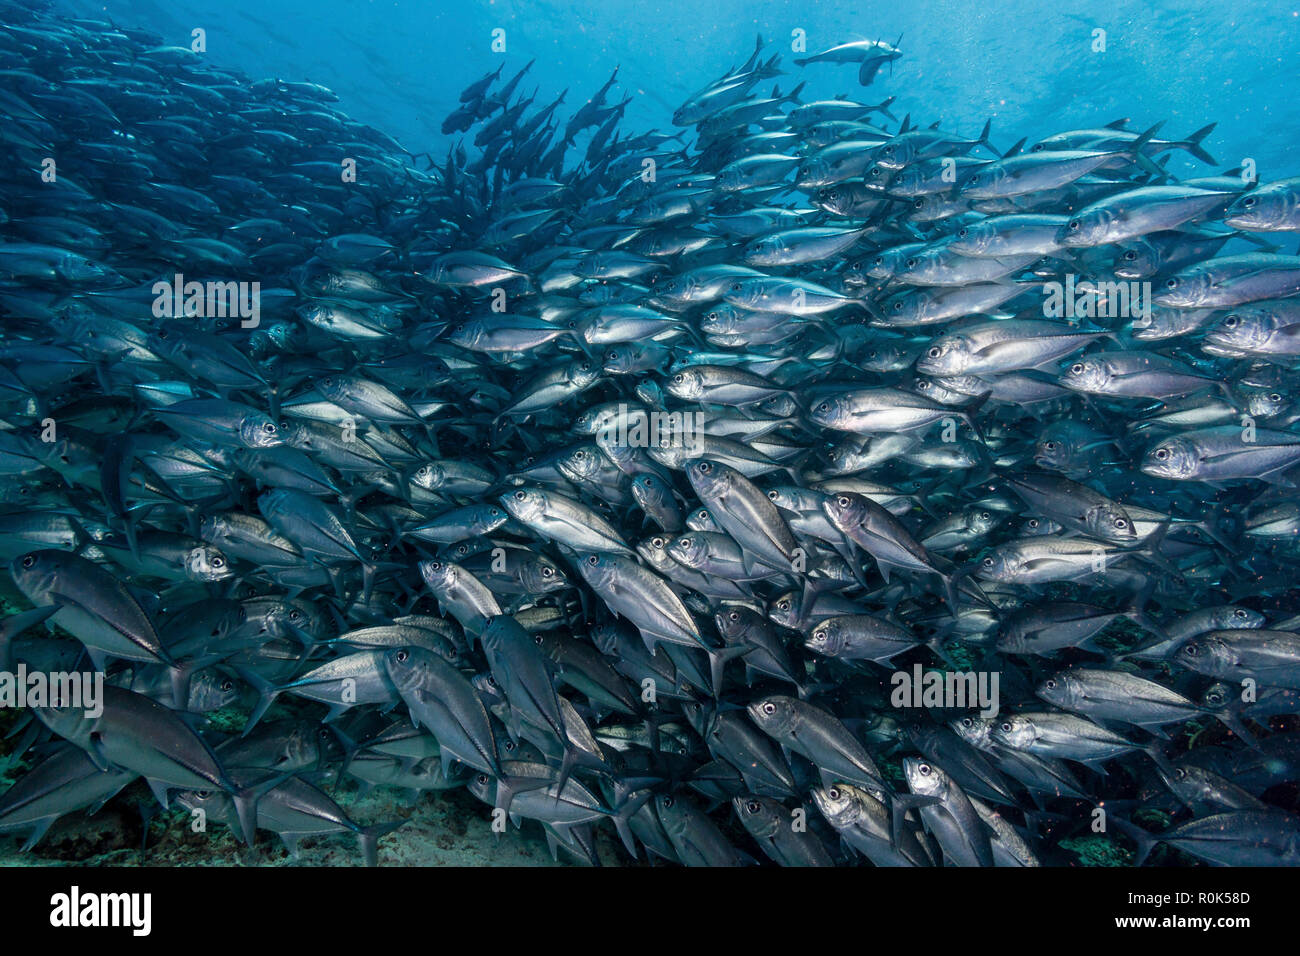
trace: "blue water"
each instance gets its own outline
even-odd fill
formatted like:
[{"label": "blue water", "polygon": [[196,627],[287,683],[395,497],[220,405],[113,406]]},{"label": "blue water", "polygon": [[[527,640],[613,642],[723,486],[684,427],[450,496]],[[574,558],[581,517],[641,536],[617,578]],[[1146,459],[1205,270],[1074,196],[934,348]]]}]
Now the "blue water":
[{"label": "blue water", "polygon": [[[203,27],[212,63],[251,75],[318,82],[336,91],[346,112],[391,134],[413,152],[445,150],[450,141],[438,129],[465,85],[505,61],[506,75],[537,58],[522,91],[539,86],[539,105],[572,88],[561,113],[576,108],[620,66],[618,94],[631,97],[628,129],[670,128],[671,109],[700,87],[749,55],[758,32],[773,51],[789,52],[794,29],[803,29],[810,53],[850,39],[901,39],[904,56],[863,95],[853,67],[825,64],[800,69],[784,58],[789,75],[778,80],[784,91],[803,78],[818,98],[844,93],[873,102],[895,94],[899,108],[927,124],[937,120],[956,133],[976,134],[986,117],[993,117],[993,143],[1005,149],[1018,139],[1130,117],[1136,129],[1166,120],[1161,136],[1179,138],[1212,121],[1220,124],[1205,145],[1225,167],[1253,158],[1262,180],[1296,174],[1296,130],[1300,128],[1300,3],[1262,0],[1241,4],[1201,0],[1104,2],[913,0],[906,3],[751,0],[613,0],[568,4],[544,0],[226,0],[218,9],[197,0],[61,0],[61,9],[153,31],[170,44],[189,46],[191,29]],[[1171,171],[1204,170],[1179,153],[1171,161]],[[491,52],[492,30],[506,30],[506,52]],[[1105,30],[1105,52],[1092,52],[1098,30]]]}]

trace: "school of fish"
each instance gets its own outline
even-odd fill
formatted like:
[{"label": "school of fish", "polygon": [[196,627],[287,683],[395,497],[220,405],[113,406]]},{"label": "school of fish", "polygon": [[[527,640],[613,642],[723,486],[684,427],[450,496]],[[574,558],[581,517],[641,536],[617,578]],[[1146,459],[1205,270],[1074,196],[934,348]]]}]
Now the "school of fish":
[{"label": "school of fish", "polygon": [[[1010,146],[930,124],[904,91],[873,104],[900,45],[857,40],[787,64],[764,46],[680,105],[670,133],[626,131],[617,72],[589,98],[528,92],[530,63],[500,67],[466,87],[442,129],[456,144],[443,155],[416,154],[337,110],[331,91],[306,82],[251,80],[147,32],[4,3],[0,26],[0,142],[13,172],[0,185],[0,552],[9,573],[0,667],[104,677],[94,712],[64,689],[12,716],[8,747],[25,768],[0,800],[0,829],[36,843],[61,816],[96,811],[137,781],[164,807],[203,811],[252,847],[352,834],[369,864],[401,838],[400,821],[355,822],[336,800],[341,788],[397,787],[427,801],[461,787],[576,861],[600,862],[595,834],[608,829],[618,859],[705,865],[1035,866],[1076,862],[1069,848],[1101,831],[1139,863],[1300,863],[1300,610],[1293,578],[1299,568],[1300,179],[1215,164],[1206,127],[1179,139],[1156,120],[1113,119]],[[813,84],[852,81],[856,97],[815,98]],[[206,722],[217,711],[241,715],[233,734]],[[952,694],[991,686],[993,700]]]}]

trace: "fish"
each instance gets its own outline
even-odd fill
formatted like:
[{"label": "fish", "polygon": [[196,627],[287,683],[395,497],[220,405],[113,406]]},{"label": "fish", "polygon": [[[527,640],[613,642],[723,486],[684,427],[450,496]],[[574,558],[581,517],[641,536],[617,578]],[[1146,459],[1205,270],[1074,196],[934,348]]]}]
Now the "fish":
[{"label": "fish", "polygon": [[[1292,726],[1300,711],[1299,511],[1300,257],[1293,254],[1299,181],[1280,168],[1260,183],[1213,161],[1222,148],[1253,154],[1208,124],[1184,137],[1159,138],[1164,118],[1093,118],[1070,130],[1031,114],[1033,138],[1004,149],[989,116],[938,122],[907,86],[857,98],[827,85],[845,64],[863,87],[895,85],[906,63],[899,41],[824,37],[792,58],[760,37],[712,80],[688,63],[691,95],[673,106],[605,63],[596,89],[550,90],[524,61],[457,76],[425,143],[404,143],[347,112],[348,97],[312,83],[254,79],[135,28],[0,0],[0,137],[17,171],[0,188],[0,568],[12,583],[0,615],[0,664],[52,678],[4,745],[0,824],[37,860],[51,825],[72,812],[180,805],[228,824],[258,864],[272,838],[310,858],[303,838],[352,834],[365,864],[406,858],[407,835],[376,804],[397,793],[421,826],[450,809],[505,817],[565,862],[731,866],[1034,866],[1081,860],[1070,830],[1104,805],[1116,829],[1096,837],[1162,863],[1293,864],[1298,815],[1282,783],[1300,764]],[[193,854],[170,822],[149,837]]]}]

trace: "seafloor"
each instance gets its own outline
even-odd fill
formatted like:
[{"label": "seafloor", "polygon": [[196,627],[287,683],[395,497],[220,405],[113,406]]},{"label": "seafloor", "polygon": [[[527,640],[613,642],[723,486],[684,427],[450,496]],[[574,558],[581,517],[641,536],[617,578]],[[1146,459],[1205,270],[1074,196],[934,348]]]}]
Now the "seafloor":
[{"label": "seafloor", "polygon": [[[325,866],[361,864],[361,856],[350,832],[302,840],[296,861],[274,834],[261,830],[252,853],[223,824],[215,823],[204,832],[192,832],[190,813],[177,805],[163,812],[143,781],[135,781],[91,818],[77,812],[61,818],[32,851],[21,852],[27,834],[0,834],[0,866],[61,865],[112,866],[292,865]],[[529,820],[498,835],[490,830],[490,808],[463,789],[421,793],[414,801],[408,792],[379,786],[363,797],[353,780],[336,787],[330,782],[320,784],[355,821],[363,825],[398,820],[408,821],[398,830],[380,839],[379,864],[394,866],[554,866],[541,826]],[[0,740],[0,792],[26,769],[27,762],[6,753],[14,741]],[[603,864],[618,865],[627,859],[615,846],[612,830],[598,831],[596,845]],[[22,712],[0,711],[0,727],[7,734]],[[241,723],[246,711],[233,709],[213,715],[218,724],[229,718]],[[151,814],[146,841],[142,809]],[[561,850],[559,865],[570,864]]]}]

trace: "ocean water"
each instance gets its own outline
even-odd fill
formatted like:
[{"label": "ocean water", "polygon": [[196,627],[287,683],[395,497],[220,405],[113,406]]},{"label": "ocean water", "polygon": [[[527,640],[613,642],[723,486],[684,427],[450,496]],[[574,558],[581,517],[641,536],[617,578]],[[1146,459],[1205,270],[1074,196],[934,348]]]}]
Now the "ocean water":
[{"label": "ocean water", "polygon": [[[1192,0],[1169,3],[1008,0],[988,5],[928,0],[896,5],[839,2],[793,3],[753,0],[646,2],[625,0],[569,5],[531,0],[458,3],[416,0],[319,4],[305,0],[235,0],[214,11],[202,3],[147,0],[60,2],[59,6],[84,16],[104,16],[152,30],[171,43],[187,46],[192,28],[206,29],[212,61],[256,77],[308,80],[334,89],[345,112],[392,135],[412,152],[441,153],[449,143],[438,131],[462,87],[505,62],[506,75],[535,59],[526,88],[540,87],[539,103],[569,87],[572,110],[619,66],[619,97],[630,96],[626,128],[668,130],[673,109],[704,84],[748,56],[756,34],[790,57],[795,30],[803,30],[810,53],[852,39],[902,41],[903,56],[870,90],[880,98],[894,94],[902,111],[971,137],[992,117],[995,142],[1003,147],[1056,130],[1086,128],[1128,116],[1140,130],[1164,119],[1163,135],[1178,137],[1214,121],[1219,124],[1211,142],[1226,164],[1254,158],[1262,176],[1293,173],[1293,131],[1300,120],[1294,85],[1300,62],[1300,8],[1275,0],[1239,5]],[[853,66],[822,64],[806,72],[820,96],[858,92]],[[506,52],[492,51],[493,30],[506,30]],[[1104,52],[1096,52],[1098,30],[1104,31]],[[779,78],[784,91],[798,78]]]},{"label": "ocean water", "polygon": [[[1210,124],[1216,125],[1200,144],[1218,161],[1211,167],[1180,148],[1161,156],[1164,168],[1174,179],[1232,172],[1244,167],[1261,183],[1300,174],[1300,98],[1295,95],[1300,74],[1300,7],[1270,0],[1246,6],[1187,0],[1166,5],[1147,2],[1049,3],[1035,0],[1007,0],[996,4],[922,1],[899,5],[848,2],[778,3],[769,1],[631,2],[630,0],[568,5],[549,2],[443,2],[443,0],[393,0],[393,2],[303,2],[303,0],[232,0],[217,7],[194,0],[56,0],[50,9],[53,18],[108,20],[124,29],[139,29],[160,36],[165,46],[190,47],[194,30],[204,31],[204,63],[254,79],[307,82],[330,88],[337,99],[330,107],[400,143],[403,162],[427,175],[431,165],[465,148],[472,162],[479,153],[471,144],[475,133],[442,132],[443,119],[458,108],[460,91],[484,75],[500,68],[504,80],[531,64],[517,95],[535,96],[534,107],[550,103],[561,91],[569,91],[558,116],[560,124],[618,70],[607,104],[628,100],[618,131],[626,137],[655,131],[677,133],[672,114],[690,95],[740,65],[762,38],[764,56],[782,54],[782,74],[766,79],[754,89],[754,96],[788,94],[799,83],[805,83],[804,100],[844,96],[873,105],[889,98],[895,118],[908,117],[912,129],[939,124],[948,134],[975,139],[987,121],[991,124],[990,144],[997,153],[1063,130],[1092,129],[1124,119],[1129,130],[1145,130],[1161,123],[1160,136],[1174,141]],[[1149,432],[1131,436],[1127,426],[1141,416],[1157,410],[1156,401],[1096,408],[1087,397],[1065,395],[1039,421],[1033,413],[1017,418],[1016,400],[998,400],[1013,409],[1000,417],[990,411],[988,421],[998,424],[980,459],[951,466],[946,459],[916,461],[885,469],[891,483],[915,494],[911,507],[906,502],[898,514],[918,533],[954,509],[996,498],[999,478],[1011,470],[995,457],[1011,441],[1022,458],[1007,454],[1009,461],[1034,461],[1031,427],[1087,418],[1091,424],[1101,423],[1122,440],[1123,462],[1107,461],[1084,480],[1094,491],[1138,506],[1163,509],[1190,523],[1208,523],[1211,532],[1200,538],[1188,531],[1165,555],[1154,555],[1147,580],[1091,590],[1074,588],[1073,579],[1060,587],[1032,582],[1017,592],[1017,602],[997,605],[998,626],[967,646],[947,645],[927,631],[927,639],[907,647],[909,669],[914,661],[991,671],[988,655],[1014,612],[1062,599],[1097,601],[1114,624],[1108,635],[1118,643],[1082,650],[1072,647],[1046,662],[1032,653],[1009,662],[1002,686],[1012,709],[1034,712],[1044,698],[1040,683],[1056,664],[1114,667],[1128,676],[1138,674],[1193,700],[1208,692],[1210,673],[1178,666],[1170,658],[1131,664],[1116,653],[1141,643],[1145,626],[1151,634],[1212,603],[1242,602],[1260,623],[1266,619],[1300,642],[1300,605],[1289,585],[1298,563],[1293,540],[1266,546],[1246,540],[1238,519],[1264,508],[1295,501],[1294,486],[1261,481],[1263,476],[1231,476],[1226,483],[1162,483],[1142,475],[1138,468]],[[257,857],[245,856],[232,830],[212,837],[186,832],[185,816],[174,808],[160,815],[149,791],[138,781],[89,818],[69,812],[34,851],[21,850],[19,837],[0,837],[0,864],[135,864],[232,865],[247,861],[266,865],[346,865],[359,861],[347,834],[306,840],[300,857],[275,849],[269,832],[263,834]],[[1190,818],[1175,801],[1158,796],[1164,757],[1187,758],[1202,733],[1223,750],[1213,768],[1230,778],[1238,769],[1273,816],[1254,821],[1266,838],[1247,838],[1248,850],[1257,853],[1279,828],[1294,836],[1299,804],[1293,780],[1276,778],[1300,775],[1300,746],[1296,744],[1298,705],[1286,698],[1259,722],[1288,769],[1250,763],[1236,724],[1216,724],[1212,710],[1188,704],[1199,722],[1194,729],[1179,723],[1167,753],[1160,750],[1155,769],[1132,770],[1144,754],[1164,746],[1164,737],[1140,721],[1126,725],[1140,730],[1138,743],[1121,739],[1126,771],[1108,776],[1089,761],[1080,761],[1087,796],[1152,801],[1154,815],[1143,822],[1152,826],[1173,826]],[[382,786],[370,792],[329,778],[331,797],[354,819],[376,825],[398,817],[407,823],[396,834],[383,836],[381,862],[392,865],[546,866],[553,856],[537,822],[501,838],[494,832],[483,800],[463,788],[424,794],[413,801],[403,789]],[[757,678],[728,663],[730,682],[720,714],[746,713],[759,723],[753,702],[762,693],[793,693],[818,701],[860,740],[869,740],[890,787],[901,794],[917,787],[899,757],[913,753],[900,731],[905,718],[888,711],[869,675],[904,674],[901,662],[872,671],[855,665],[841,670],[805,651],[802,637],[794,632],[807,630],[808,620],[790,628],[783,641],[796,653],[797,676],[761,672]],[[515,463],[508,455],[524,456],[558,449],[559,435],[585,405],[566,406],[560,416],[535,426],[531,420],[496,448],[503,396],[515,398],[530,376],[558,360],[580,361],[577,348],[557,349],[539,363],[517,359],[528,375],[486,362],[481,392],[464,388],[451,403],[437,458],[468,464],[489,464],[490,478],[472,491],[426,501],[420,518],[430,518],[449,505],[497,501],[497,484]],[[658,800],[670,791],[708,809],[706,814],[743,853],[729,862],[750,862],[767,852],[766,844],[749,840],[726,798],[740,774],[700,741],[708,738],[697,725],[691,756],[698,780],[676,765],[656,790]],[[410,289],[432,273],[415,271],[403,257],[470,246],[470,231],[444,230],[437,220],[419,223],[424,232],[412,237],[411,220],[393,221],[395,233],[404,232],[393,257],[378,263],[352,250],[358,261],[396,288]],[[849,578],[834,588],[853,595],[883,617],[902,607],[909,625],[927,626],[944,612],[945,602],[961,603],[956,584],[948,593],[932,579],[879,590],[855,591],[856,583]],[[407,315],[399,323],[418,358],[425,345],[429,356],[451,354],[444,328],[430,329],[478,303],[475,291],[432,292],[423,284],[409,299],[420,298],[419,316]],[[1187,375],[1207,383],[1163,398],[1196,394],[1208,401],[1218,398],[1220,384],[1228,395],[1247,377],[1245,364],[1233,365],[1228,357],[1198,351],[1194,338],[1151,346],[1166,357],[1188,362]],[[332,577],[307,584],[308,600],[318,598],[324,625],[338,630],[377,622],[369,605],[370,567],[345,587]],[[1034,849],[1050,864],[1115,865],[1134,862],[1134,854],[1112,839],[1086,836],[1078,829],[1035,836]],[[844,41],[881,40],[897,44],[903,55],[884,67],[869,88],[860,87],[856,65],[830,63],[796,67],[792,61]],[[420,599],[418,574],[409,572],[434,550],[400,548],[386,540],[379,557],[396,555],[405,566],[399,569],[380,568],[379,591],[385,621],[412,609]],[[204,730],[213,741],[239,733],[259,691],[268,704],[267,688],[295,673],[292,669],[270,678],[230,667],[226,675],[238,684],[238,704],[214,709],[218,723]],[[835,365],[812,348],[791,359],[784,339],[755,360],[778,359],[777,364],[760,366],[774,381],[784,360],[809,374],[788,389],[797,395],[798,416],[809,411],[803,388],[824,386],[823,366]],[[1281,390],[1273,405],[1286,407],[1267,426],[1296,433],[1295,366],[1290,360],[1261,364],[1263,385],[1250,381],[1250,388]],[[788,474],[798,484],[810,477],[800,469],[828,451],[830,438],[807,439],[816,431],[784,422],[790,441],[810,441],[815,445],[783,458],[761,481],[763,489]],[[122,570],[130,566],[122,555],[102,561],[133,593],[158,592],[137,598],[160,621],[173,592],[148,573]],[[72,500],[102,520],[109,539],[123,524],[98,501],[103,481],[70,476],[68,487],[47,491],[68,505]],[[537,228],[541,241],[518,238],[490,249],[510,261],[535,256],[541,265],[530,279],[550,273],[549,247],[567,244],[569,234]],[[119,400],[137,383],[108,360],[77,379],[78,396],[94,402],[109,382]],[[293,391],[314,373],[350,373],[370,362],[378,368],[384,347],[371,351],[368,343],[333,369],[313,367],[311,355],[286,378]],[[155,258],[137,244],[106,232],[99,253],[106,262],[139,258],[135,280],[170,258]],[[218,153],[203,154],[201,174],[273,182],[281,170],[241,165]],[[243,459],[219,459],[247,487],[221,506],[256,514],[255,494],[265,486]],[[910,364],[922,353],[920,339],[908,344],[918,350],[908,364],[874,378],[865,358],[838,386],[911,382]],[[633,541],[650,532],[627,499],[615,495],[601,512]],[[632,862],[610,826],[598,826],[589,853],[604,864],[625,865]],[[813,763],[800,764],[798,788],[782,792],[784,810],[796,806],[813,814],[811,792],[820,784]],[[181,514],[158,519],[156,530],[191,535],[199,528],[198,496],[183,503]],[[20,757],[0,746],[0,782],[20,780],[31,771],[41,747]],[[45,404],[20,405],[16,399],[2,431],[16,431],[42,421]],[[1011,538],[1011,522],[1038,515],[1013,510],[997,532],[979,536],[979,547],[962,561],[983,554],[985,545],[1002,546]],[[0,590],[7,616],[29,609],[32,589],[8,584],[8,573]],[[30,745],[40,732],[10,712],[0,713],[0,730]],[[279,697],[277,717],[322,719],[319,706]],[[805,272],[827,283],[857,269],[843,269],[839,251]],[[32,335],[25,315],[0,329],[3,346],[23,346]],[[357,479],[355,497],[329,485],[333,472],[324,478],[329,502],[350,507],[373,490]],[[683,725],[719,715],[699,716],[709,696],[693,698],[692,704],[669,711]],[[582,718],[612,736],[615,718],[600,706],[583,707]],[[166,430],[145,414],[121,427],[155,440]],[[257,388],[202,388],[202,373],[194,376],[203,394],[240,395],[249,401],[261,400]],[[339,202],[329,235],[342,234],[359,208]],[[1296,231],[1283,231],[1267,237],[1271,252],[1295,252]],[[1154,858],[1162,864],[1195,865],[1206,858],[1165,849]],[[837,331],[862,324],[838,315],[808,325]],[[675,475],[677,496],[687,506],[699,489],[680,474]],[[626,225],[630,209],[618,208],[604,222],[584,221],[582,227]],[[704,338],[691,337],[673,357],[688,362],[695,351],[706,350]],[[1295,694],[1299,662],[1281,676],[1275,690]],[[444,397],[438,390],[421,386],[408,389],[412,404]],[[761,599],[779,606],[781,589],[766,582],[754,588]],[[593,131],[583,131],[569,155],[567,172],[584,151]],[[253,570],[259,589],[299,596],[298,586],[271,586]],[[219,140],[223,117],[218,111],[204,121],[205,131]],[[1158,542],[1170,529],[1157,516],[1146,531]],[[816,827],[816,839],[832,847],[834,834],[821,820]],[[81,464],[98,476],[99,460],[62,461],[73,472]],[[696,616],[708,619],[724,604],[691,606]],[[419,421],[402,422],[414,442],[424,439]],[[1228,251],[1244,253],[1258,248],[1236,236]],[[1017,812],[1034,809],[1026,793],[1016,789]],[[642,343],[659,334],[661,329],[615,341]],[[1121,322],[1112,329],[1090,328],[1089,335],[1132,331]],[[608,380],[601,395],[625,397],[630,389],[619,390]],[[794,191],[773,193],[781,202],[803,202]],[[550,549],[557,561],[573,559],[573,549]],[[236,329],[220,329],[227,340],[247,344]],[[376,714],[400,707],[399,700],[379,701]],[[278,284],[301,275],[271,268]],[[950,585],[955,576],[947,573],[954,565],[945,563],[937,578]],[[737,208],[725,196],[714,210],[720,214]],[[926,239],[934,239],[948,228],[924,226]],[[1199,818],[1210,814],[1205,805],[1192,806],[1190,817]],[[63,550],[86,550],[81,534]],[[216,586],[202,593],[213,600],[227,594]],[[131,196],[130,187],[106,178],[112,188]],[[1030,812],[1016,819],[1028,831],[1033,820]],[[684,264],[691,254],[668,260],[675,270]],[[11,501],[0,511],[7,518],[18,512]],[[596,790],[599,775],[579,772]],[[565,566],[571,580],[581,581],[576,566]],[[935,627],[944,640],[958,627]],[[499,671],[490,664],[479,667],[479,676]],[[1126,336],[1120,350],[1140,347]],[[411,503],[395,492],[389,504]],[[150,381],[163,373],[150,370],[140,381]],[[743,538],[744,529],[727,527],[733,537]],[[973,417],[983,407],[979,400],[969,406]],[[417,610],[432,613],[428,596]],[[332,601],[335,586],[348,600]],[[438,207],[463,212],[453,201]],[[1093,353],[1101,350],[1101,342],[1086,343]],[[1293,850],[1280,861],[1295,865]],[[943,486],[931,503],[924,495]],[[252,268],[236,278],[257,278]],[[572,863],[574,858],[560,853],[559,863]],[[403,266],[389,270],[389,264],[400,257]],[[59,288],[77,298],[83,290]],[[903,740],[901,748],[887,745],[890,739]],[[900,241],[900,234],[889,233],[889,244]],[[458,444],[462,432],[476,436]],[[746,564],[732,576],[754,570]],[[43,294],[53,287],[36,282]],[[925,327],[917,335],[939,334]],[[151,330],[148,319],[132,316]],[[688,671],[687,664],[677,664],[680,674]],[[1026,366],[1040,372],[1043,362]],[[336,353],[324,347],[322,354],[332,357]]]}]

